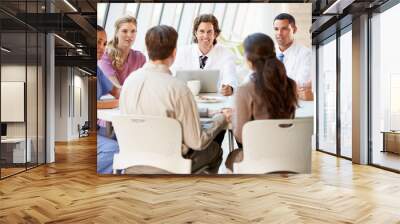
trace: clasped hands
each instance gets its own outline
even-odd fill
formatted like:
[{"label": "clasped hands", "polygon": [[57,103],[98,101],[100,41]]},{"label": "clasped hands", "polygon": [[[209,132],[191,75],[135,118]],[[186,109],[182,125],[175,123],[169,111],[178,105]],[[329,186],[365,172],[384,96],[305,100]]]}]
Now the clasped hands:
[{"label": "clasped hands", "polygon": [[210,116],[214,116],[215,114],[219,114],[219,113],[223,114],[227,122],[230,123],[231,121],[233,110],[232,108],[223,108],[219,110],[209,110],[208,112]]}]

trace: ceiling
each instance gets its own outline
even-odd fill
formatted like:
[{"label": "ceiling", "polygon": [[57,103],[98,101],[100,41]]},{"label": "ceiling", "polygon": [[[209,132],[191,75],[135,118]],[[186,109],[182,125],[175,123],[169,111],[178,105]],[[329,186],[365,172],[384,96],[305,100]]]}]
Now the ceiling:
[{"label": "ceiling", "polygon": [[[40,51],[44,49],[44,43],[39,42],[43,39],[42,33],[46,32],[55,33],[61,38],[55,37],[55,60],[56,66],[78,66],[94,74],[96,70],[96,23],[97,25],[96,10],[97,0],[67,0],[71,7],[64,0],[0,0],[0,26],[2,31],[1,38],[1,45],[12,52],[7,53],[6,57],[2,56],[2,61],[13,63],[23,63],[31,61],[37,55],[36,51]],[[69,44],[62,40],[66,40]],[[1,55],[5,55],[3,51]]]},{"label": "ceiling", "polygon": [[312,34],[312,40],[313,44],[319,43],[323,40],[336,33],[336,31],[344,28],[352,23],[353,18],[357,17],[362,14],[370,12],[375,12],[383,5],[394,0],[313,0],[312,26],[310,31]]}]

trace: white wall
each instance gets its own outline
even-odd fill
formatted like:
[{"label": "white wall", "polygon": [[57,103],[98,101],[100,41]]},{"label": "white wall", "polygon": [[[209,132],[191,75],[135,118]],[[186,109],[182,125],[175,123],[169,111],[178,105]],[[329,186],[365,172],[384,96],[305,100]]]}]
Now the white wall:
[{"label": "white wall", "polygon": [[79,70],[69,67],[56,67],[55,110],[55,122],[56,126],[55,141],[69,141],[78,138],[78,124],[83,125],[88,119],[88,78],[83,75]]},{"label": "white wall", "polygon": [[[1,68],[1,80],[4,81],[18,81],[25,82],[25,66],[19,65],[2,65]],[[9,122],[11,123],[7,123],[7,136],[10,137],[25,137],[25,123],[23,122]],[[6,110],[9,108],[1,108],[1,110]]]},{"label": "white wall", "polygon": [[[27,116],[27,120],[24,122],[7,122],[7,137],[24,138],[26,133],[27,137],[31,139],[31,143],[32,161],[36,162],[37,154],[35,153],[39,153],[39,164],[44,162],[44,122],[44,113],[43,115],[44,103],[43,76],[41,67],[20,65],[21,64],[5,64],[1,66],[1,80],[14,82],[17,81],[26,83],[26,109],[24,105],[22,110],[26,110]],[[9,113],[13,112],[8,110],[12,110],[12,108],[1,108],[2,111],[5,110]],[[25,79],[27,76],[27,82]],[[7,97],[6,95],[1,97]]]},{"label": "white wall", "polygon": [[[36,67],[30,66],[26,67],[21,65],[1,65],[1,81],[11,81],[26,82],[25,78],[26,72],[26,68],[30,75],[34,70],[36,75]],[[25,137],[25,122],[7,122],[7,136],[12,137]],[[36,88],[27,88],[27,102],[28,106],[35,108],[37,104],[36,101]],[[27,117],[28,123],[33,121],[36,123],[36,113],[32,113],[29,111],[31,113],[27,113]],[[34,128],[36,137],[36,124],[28,124],[28,128]],[[29,86],[36,86],[36,81],[32,80],[29,80]],[[1,108],[1,110],[8,110],[11,108]],[[29,136],[30,131],[28,130],[28,138]]]},{"label": "white wall", "polygon": [[69,104],[69,94],[68,96],[69,90],[69,69],[66,67],[56,67],[55,70],[55,141],[68,141],[68,123],[67,125],[69,114],[69,110],[68,112]]},{"label": "white wall", "polygon": [[[74,84],[74,93],[73,91],[74,96],[72,96],[74,100],[74,107],[72,112],[71,127],[72,127],[71,132],[72,138],[78,138],[78,127],[77,129],[78,124],[83,125],[85,121],[88,121],[88,80],[87,76],[84,77],[76,74],[77,70],[75,70],[74,81],[73,86]],[[82,73],[77,73],[80,74]]]}]

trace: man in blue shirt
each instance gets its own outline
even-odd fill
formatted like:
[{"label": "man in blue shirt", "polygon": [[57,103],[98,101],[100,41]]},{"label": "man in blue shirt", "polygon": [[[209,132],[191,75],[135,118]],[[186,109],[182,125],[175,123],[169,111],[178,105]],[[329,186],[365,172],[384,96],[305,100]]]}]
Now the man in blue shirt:
[{"label": "man in blue shirt", "polygon": [[[104,121],[98,121],[99,127],[97,131],[97,172],[100,174],[111,174],[112,172],[113,160],[114,154],[119,152],[119,147],[116,139],[113,139],[106,136],[106,132],[105,128]],[[118,102],[119,94],[120,90],[112,84],[110,80],[107,78],[99,67],[97,67],[97,109],[106,109],[118,107]],[[103,28],[97,25],[97,59],[99,60],[104,53],[107,39],[106,34]],[[108,100],[104,100],[100,101],[101,97],[108,94],[112,95],[117,99]]]}]

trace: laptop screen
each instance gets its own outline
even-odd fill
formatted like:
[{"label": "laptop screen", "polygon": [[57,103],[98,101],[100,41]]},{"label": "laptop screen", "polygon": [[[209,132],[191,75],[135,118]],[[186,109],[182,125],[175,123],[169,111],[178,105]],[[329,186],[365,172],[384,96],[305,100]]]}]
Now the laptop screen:
[{"label": "laptop screen", "polygon": [[177,70],[176,73],[175,77],[185,82],[192,80],[199,80],[201,84],[201,88],[200,92],[203,93],[216,93],[218,90],[219,81],[220,77],[220,73],[219,70]]}]

